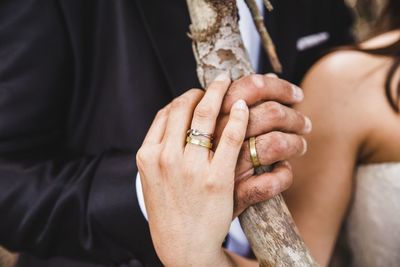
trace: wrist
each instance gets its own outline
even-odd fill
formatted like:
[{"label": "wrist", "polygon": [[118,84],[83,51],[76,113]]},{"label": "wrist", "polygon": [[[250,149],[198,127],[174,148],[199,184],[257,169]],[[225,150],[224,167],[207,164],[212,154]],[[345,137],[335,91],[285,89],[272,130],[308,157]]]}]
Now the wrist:
[{"label": "wrist", "polygon": [[214,253],[189,253],[194,255],[186,255],[184,262],[177,262],[175,257],[170,263],[164,263],[166,267],[207,267],[211,266],[226,267],[233,267],[237,265],[233,261],[229,254],[222,248]]},{"label": "wrist", "polygon": [[237,266],[232,259],[227,251],[221,247],[216,253],[207,257],[203,257],[204,260],[201,260],[200,266],[194,262],[194,266],[208,267],[210,266],[229,267],[233,267]]}]

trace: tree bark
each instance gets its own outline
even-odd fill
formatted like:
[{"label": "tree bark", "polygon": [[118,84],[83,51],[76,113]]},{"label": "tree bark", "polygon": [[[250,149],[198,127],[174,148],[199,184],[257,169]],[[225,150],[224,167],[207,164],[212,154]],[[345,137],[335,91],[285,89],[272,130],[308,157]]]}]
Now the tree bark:
[{"label": "tree bark", "polygon": [[248,75],[254,72],[250,63],[248,55],[244,48],[243,42],[240,33],[237,19],[237,15],[236,1],[230,0],[187,0],[189,11],[192,21],[190,28],[190,36],[193,41],[193,47],[194,53],[197,63],[197,73],[201,84],[205,87],[213,81],[215,77],[224,72],[229,71],[232,79],[235,80],[243,76]]},{"label": "tree bark", "polygon": [[[187,0],[190,15],[192,22],[190,29],[190,36],[193,41],[193,49],[197,63],[197,71],[200,82],[205,87],[212,82],[217,75],[223,72],[229,71],[232,80],[254,73],[239,30],[236,0]],[[311,256],[305,244],[299,234],[291,215],[281,195],[272,199],[249,208],[240,216],[241,224],[252,247],[253,251],[262,267],[277,266],[318,266]]]}]

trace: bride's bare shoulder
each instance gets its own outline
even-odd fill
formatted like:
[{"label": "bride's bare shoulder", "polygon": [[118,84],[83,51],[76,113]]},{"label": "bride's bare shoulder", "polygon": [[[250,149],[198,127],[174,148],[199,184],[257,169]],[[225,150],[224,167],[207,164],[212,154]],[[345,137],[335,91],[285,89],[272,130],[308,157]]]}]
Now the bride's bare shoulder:
[{"label": "bride's bare shoulder", "polygon": [[[314,120],[326,126],[326,133],[332,134],[332,125],[337,125],[337,129],[347,129],[346,136],[353,136],[358,144],[372,143],[376,144],[378,139],[383,141],[379,144],[387,144],[390,137],[390,133],[399,131],[399,117],[393,111],[386,96],[384,87],[388,72],[393,63],[393,58],[384,56],[377,56],[351,49],[343,49],[328,54],[316,63],[307,74],[302,84],[306,96],[302,110],[313,114]],[[370,49],[383,47],[392,43],[400,38],[400,30],[396,32],[380,35],[363,43],[361,48]],[[371,134],[379,131],[379,138]]]},{"label": "bride's bare shoulder", "polygon": [[[383,84],[389,67],[392,61],[390,57],[382,56],[378,56],[363,52],[359,50],[350,48],[343,48],[330,53],[318,61],[310,70],[307,74],[303,82],[303,87],[320,87],[326,90],[332,88],[337,92],[357,93],[356,87],[364,86],[366,81],[368,81],[368,88],[375,88]],[[400,30],[385,33],[368,40],[360,44],[361,49],[371,49],[388,46],[400,38]]]},{"label": "bride's bare shoulder", "polygon": [[[304,83],[308,80],[318,80],[318,82],[330,83],[335,82],[336,86],[338,81],[342,81],[345,88],[352,87],[354,86],[353,82],[357,81],[361,78],[365,79],[366,75],[373,80],[381,82],[380,76],[384,77],[389,63],[390,65],[390,58],[383,56],[377,56],[366,53],[359,50],[350,48],[346,49],[339,49],[326,55],[313,66],[306,76]],[[389,45],[400,39],[400,30],[396,30],[379,35],[360,44],[361,49],[373,49]],[[373,72],[373,76],[369,75]]]}]

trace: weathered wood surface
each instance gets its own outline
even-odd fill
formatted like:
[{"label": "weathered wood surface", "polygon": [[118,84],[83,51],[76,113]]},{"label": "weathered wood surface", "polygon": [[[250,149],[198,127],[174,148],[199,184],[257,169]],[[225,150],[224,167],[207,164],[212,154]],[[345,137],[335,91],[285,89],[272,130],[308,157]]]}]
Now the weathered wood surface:
[{"label": "weathered wood surface", "polygon": [[281,195],[267,201],[248,208],[240,217],[241,224],[248,239],[259,262],[261,267],[290,266],[302,267],[319,266],[311,256],[306,246],[300,237],[292,217]]},{"label": "weathered wood surface", "polygon": [[190,30],[190,36],[193,41],[193,48],[197,63],[197,71],[200,82],[204,87],[213,81],[217,75],[229,69],[231,77],[234,80],[254,72],[251,65],[240,34],[237,18],[237,14],[236,1],[228,0],[187,0],[192,23]]},{"label": "weathered wood surface", "polygon": [[[235,80],[245,75],[254,73],[239,30],[236,0],[187,0],[188,7],[192,22],[190,29],[190,36],[193,41],[193,48],[198,66],[197,70],[200,81],[205,88],[219,74],[228,70],[232,79]],[[303,241],[299,235],[296,227],[282,196],[278,196],[272,199],[249,208],[240,216],[242,226],[257,258],[261,267],[296,266],[318,266],[311,256]]]}]

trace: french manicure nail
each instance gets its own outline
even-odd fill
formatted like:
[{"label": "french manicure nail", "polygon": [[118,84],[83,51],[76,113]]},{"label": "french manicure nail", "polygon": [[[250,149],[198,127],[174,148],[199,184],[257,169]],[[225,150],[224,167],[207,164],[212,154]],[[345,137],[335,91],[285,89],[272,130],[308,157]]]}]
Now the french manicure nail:
[{"label": "french manicure nail", "polygon": [[234,105],[233,104],[233,108],[241,110],[245,110],[247,109],[247,105],[245,101],[241,99],[241,100],[236,101]]},{"label": "french manicure nail", "polygon": [[296,100],[301,101],[304,99],[304,94],[301,88],[298,87],[294,85],[292,87],[293,91],[293,95]]},{"label": "french manicure nail", "polygon": [[228,73],[228,71],[227,73],[226,71],[221,73],[213,80],[216,81],[230,81],[230,77]]}]

